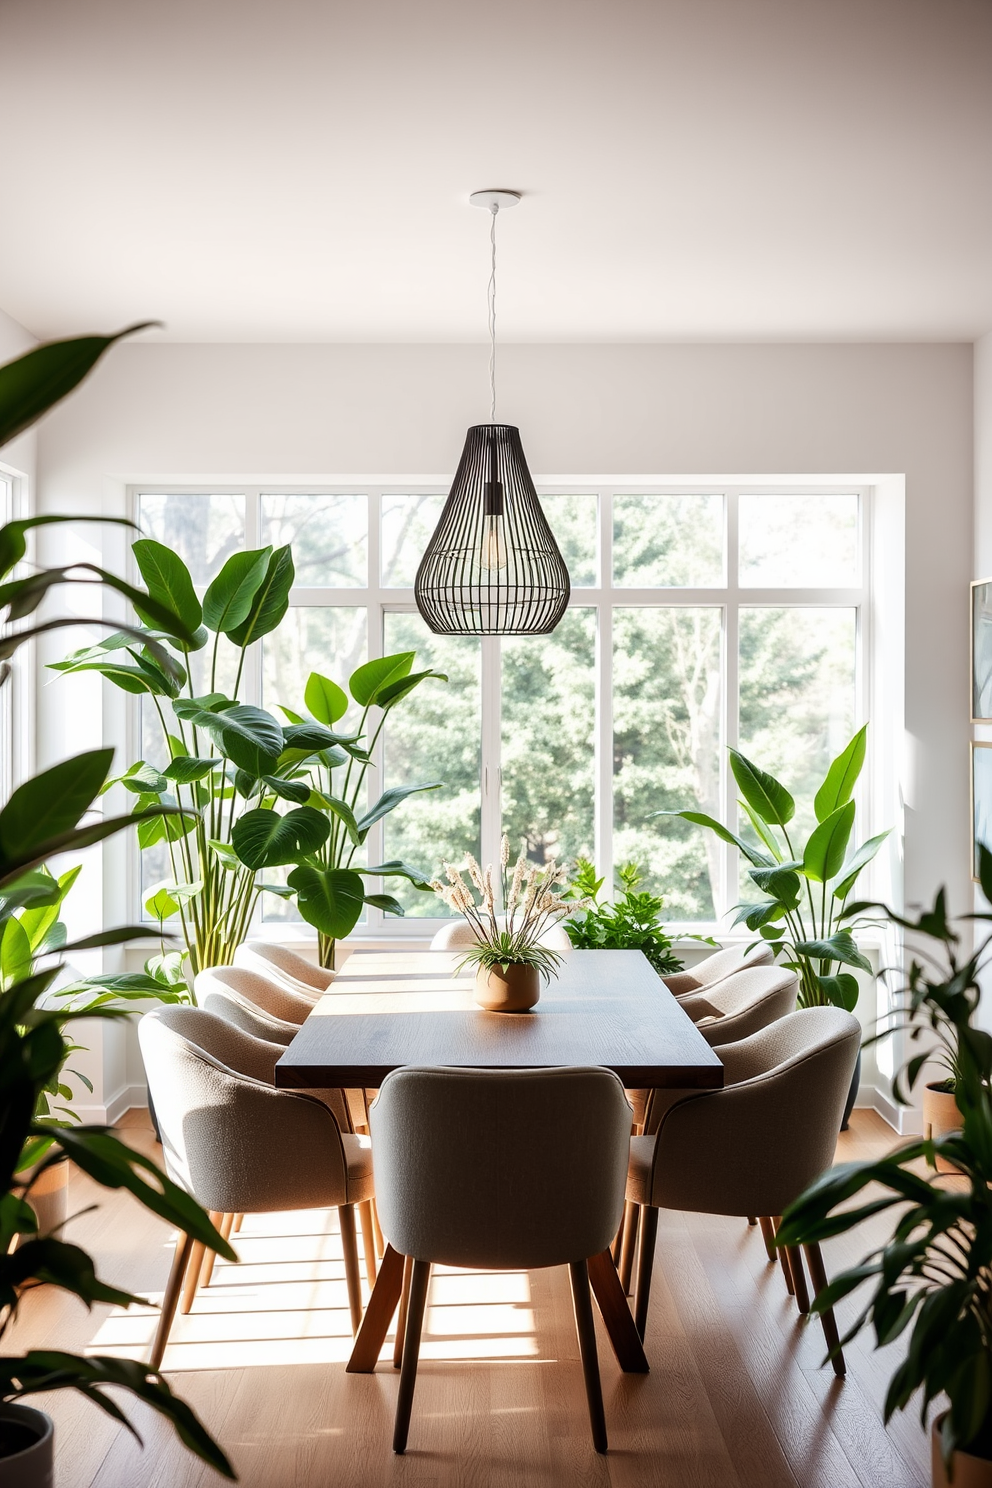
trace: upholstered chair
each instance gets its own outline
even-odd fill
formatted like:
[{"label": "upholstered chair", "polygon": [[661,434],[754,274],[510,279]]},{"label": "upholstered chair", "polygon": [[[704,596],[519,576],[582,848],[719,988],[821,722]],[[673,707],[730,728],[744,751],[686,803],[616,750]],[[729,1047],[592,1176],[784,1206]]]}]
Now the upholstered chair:
[{"label": "upholstered chair", "polygon": [[[277,1091],[270,1084],[277,1046],[265,1046],[201,1009],[169,1005],[144,1015],[139,1022],[139,1043],[161,1134],[166,1171],[218,1219],[247,1213],[338,1207],[352,1327],[357,1332],[362,1310],[354,1206],[369,1203],[374,1193],[369,1139],[343,1131],[328,1105],[305,1093]],[[203,1247],[186,1235],[178,1241],[151,1356],[152,1368],[160,1366],[186,1274],[192,1274],[191,1300],[203,1262]],[[252,1074],[230,1067],[224,1058],[249,1066]]]},{"label": "upholstered chair", "polygon": [[314,999],[327,990],[334,978],[335,972],[317,966],[302,956],[283,946],[260,940],[250,940],[237,947],[234,958],[234,964],[278,981],[286,981],[291,990]]},{"label": "upholstered chair", "polygon": [[704,991],[688,994],[679,1003],[712,1047],[738,1041],[767,1026],[795,1009],[799,986],[797,975],[786,967],[770,965],[745,968],[730,975]]},{"label": "upholstered chair", "polygon": [[292,990],[284,983],[242,966],[217,966],[202,970],[195,979],[194,986],[197,1002],[201,1004],[209,992],[222,987],[233,993],[266,1017],[299,1027],[313,1010],[314,998]]},{"label": "upholstered chair", "polygon": [[[654,1134],[632,1138],[627,1200],[641,1207],[641,1233],[635,1292],[635,1324],[644,1337],[660,1207],[725,1215],[778,1217],[811,1181],[832,1165],[840,1123],[860,1045],[861,1029],[854,1015],[830,1006],[795,1011],[744,1040],[719,1048],[728,1081],[722,1090],[693,1093],[658,1092],[664,1106]],[[801,1311],[808,1302],[800,1248],[791,1246],[782,1258],[791,1273]],[[827,1284],[818,1244],[803,1246],[815,1292]],[[836,1324],[831,1310],[821,1317],[829,1348],[838,1345]],[[844,1359],[838,1350],[832,1363],[836,1374],[844,1374]]]},{"label": "upholstered chair", "polygon": [[587,1261],[606,1252],[621,1215],[631,1115],[620,1081],[607,1070],[579,1068],[503,1071],[406,1067],[386,1076],[370,1114],[380,1219],[387,1242],[412,1262],[393,1444],[394,1452],[405,1451],[415,1386],[421,1334],[432,1263],[498,1270],[568,1265],[595,1450],[606,1452],[607,1438],[593,1322]]},{"label": "upholstered chair", "polygon": [[[441,927],[432,938],[430,950],[463,950],[477,943],[477,937],[471,925],[464,919],[450,921]],[[540,945],[549,949],[561,952],[569,949],[571,944],[562,924],[554,924],[547,927],[539,940]],[[497,923],[502,929],[506,923],[506,915],[496,915]]]},{"label": "upholstered chair", "polygon": [[223,983],[205,982],[201,984],[198,1005],[246,1033],[265,1042],[276,1043],[285,1048],[299,1031],[299,1025],[265,1016],[253,1005],[240,997]]},{"label": "upholstered chair", "polygon": [[662,977],[671,992],[680,998],[688,993],[697,992],[712,985],[733,973],[749,967],[770,964],[773,960],[773,950],[767,943],[761,942],[745,952],[740,946],[732,946],[716,951],[689,970]]}]

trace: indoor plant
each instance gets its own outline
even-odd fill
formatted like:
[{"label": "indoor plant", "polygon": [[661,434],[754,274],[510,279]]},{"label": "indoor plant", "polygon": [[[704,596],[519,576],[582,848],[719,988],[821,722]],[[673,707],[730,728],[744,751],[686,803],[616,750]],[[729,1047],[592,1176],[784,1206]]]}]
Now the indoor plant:
[{"label": "indoor plant", "polygon": [[[102,1186],[128,1189],[150,1209],[229,1257],[235,1256],[199,1206],[152,1163],[102,1127],[69,1127],[51,1105],[70,1048],[63,1029],[78,1016],[121,1017],[121,1008],[104,1006],[77,1011],[44,1007],[43,1000],[60,971],[59,951],[113,945],[141,933],[140,928],[99,932],[69,946],[55,926],[71,874],[57,880],[43,868],[48,858],[98,843],[129,825],[130,816],[81,824],[107,778],[113,751],[95,750],[62,762],[21,783],[0,809],[0,948],[6,948],[0,997],[0,1338],[4,1337],[26,1295],[41,1284],[55,1285],[78,1296],[89,1308],[96,1301],[127,1306],[138,1298],[98,1280],[90,1256],[41,1226],[31,1200],[50,1172],[69,1158]],[[132,1430],[116,1399],[103,1393],[106,1385],[124,1387],[171,1420],[184,1443],[226,1476],[234,1475],[228,1460],[194,1415],[158,1374],[133,1361],[33,1349],[20,1357],[0,1356],[0,1457],[5,1485],[45,1485],[51,1481],[52,1428],[46,1415],[15,1403],[28,1394],[63,1388],[77,1389]],[[185,625],[167,606],[87,563],[12,575],[25,554],[28,529],[69,518],[45,515],[12,522],[0,529],[1,686],[9,680],[11,656],[32,636],[69,624],[103,622],[56,618],[19,627],[55,585],[102,582],[145,604],[164,633],[188,639]],[[44,345],[0,369],[0,446],[13,438],[73,389],[117,337],[87,337]],[[175,664],[154,636],[148,652],[168,675]]]},{"label": "indoor plant", "polygon": [[[958,955],[959,936],[947,919],[943,889],[930,910],[912,921],[885,910],[886,918],[943,948],[940,962],[925,953],[911,962],[903,999],[892,1026],[907,1031],[911,1042],[934,1034],[953,1062],[962,1128],[933,1139],[915,1140],[880,1160],[844,1164],[823,1175],[787,1211],[777,1238],[782,1246],[816,1241],[849,1231],[871,1215],[894,1209],[897,1220],[890,1238],[859,1265],[840,1274],[817,1297],[813,1307],[819,1312],[869,1282],[874,1290],[842,1342],[847,1342],[870,1320],[880,1347],[912,1328],[906,1356],[891,1379],[885,1403],[885,1420],[921,1390],[923,1418],[935,1397],[945,1392],[951,1406],[934,1424],[934,1484],[992,1485],[992,1037],[973,1022],[980,998],[979,977],[987,962],[992,934],[961,960]],[[894,1085],[897,1097],[904,1101],[933,1052],[929,1048],[910,1059]],[[992,900],[992,854],[979,847],[980,877],[985,897]],[[885,1191],[854,1207],[850,1202],[871,1184]],[[955,1172],[949,1177],[935,1170],[942,1157]],[[849,914],[885,906],[850,905]],[[992,921],[988,912],[966,918]],[[919,1171],[921,1160],[930,1165],[930,1173]]]},{"label": "indoor plant", "polygon": [[683,970],[683,961],[673,952],[672,943],[660,921],[663,899],[638,888],[643,876],[634,862],[621,865],[617,875],[622,890],[612,903],[600,903],[598,897],[605,879],[597,878],[593,862],[579,857],[564,899],[583,899],[588,907],[582,915],[565,921],[564,928],[574,948],[640,949],[660,977]]},{"label": "indoor plant", "polygon": [[496,902],[497,888],[492,865],[483,870],[471,854],[467,854],[467,869],[479,901],[458,869],[444,861],[447,885],[436,879],[430,885],[450,908],[464,915],[475,936],[475,943],[467,948],[458,968],[473,966],[476,971],[475,1001],[489,1011],[524,1012],[538,1003],[541,977],[548,982],[563,958],[556,950],[541,942],[549,929],[570,914],[588,908],[588,901],[567,902],[554,890],[567,879],[567,870],[551,860],[543,871],[521,854],[511,874],[509,869],[509,839],[502,837],[498,886],[506,913],[500,914]]}]

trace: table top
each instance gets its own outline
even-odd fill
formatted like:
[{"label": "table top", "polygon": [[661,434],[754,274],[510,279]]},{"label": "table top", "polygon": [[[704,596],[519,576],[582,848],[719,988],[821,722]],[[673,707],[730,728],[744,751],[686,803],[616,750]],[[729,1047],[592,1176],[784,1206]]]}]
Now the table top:
[{"label": "table top", "polygon": [[473,972],[456,972],[460,954],[437,951],[353,952],[275,1066],[275,1084],[283,1088],[375,1087],[394,1069],[408,1064],[480,1068],[530,1068],[597,1064],[612,1069],[628,1087],[719,1088],[724,1084],[722,1063],[639,950],[572,950],[565,952],[558,976],[542,986],[539,1004],[527,1013],[498,1013],[481,1010],[472,1000]]}]

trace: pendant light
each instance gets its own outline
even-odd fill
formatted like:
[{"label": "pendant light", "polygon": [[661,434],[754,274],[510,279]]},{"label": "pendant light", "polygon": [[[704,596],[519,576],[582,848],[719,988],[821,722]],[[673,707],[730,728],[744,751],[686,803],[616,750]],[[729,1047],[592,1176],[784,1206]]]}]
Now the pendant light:
[{"label": "pendant light", "polygon": [[491,272],[488,291],[490,346],[491,422],[470,427],[452,487],[416,575],[414,589],[417,606],[432,632],[441,634],[489,635],[546,634],[554,630],[567,608],[570,591],[568,572],[545,516],[526,463],[518,428],[496,422],[496,220],[499,210],[518,205],[520,193],[496,190],[473,193],[470,204],[490,211]]}]

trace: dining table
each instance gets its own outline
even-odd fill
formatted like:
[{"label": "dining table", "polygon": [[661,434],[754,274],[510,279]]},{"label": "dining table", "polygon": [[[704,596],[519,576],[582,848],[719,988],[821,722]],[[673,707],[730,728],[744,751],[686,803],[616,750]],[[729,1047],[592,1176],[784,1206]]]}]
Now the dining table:
[{"label": "dining table", "polygon": [[[639,950],[565,950],[555,976],[542,985],[539,1003],[525,1013],[486,1012],[473,1001],[474,971],[461,965],[464,951],[353,951],[275,1065],[275,1084],[281,1089],[376,1088],[391,1071],[408,1065],[498,1069],[598,1066],[613,1070],[627,1088],[716,1089],[723,1085],[722,1062]],[[387,1244],[347,1369],[350,1373],[373,1371],[402,1293],[404,1259]],[[621,1369],[646,1373],[648,1364],[612,1259],[607,1252],[589,1261],[590,1282]]]}]

